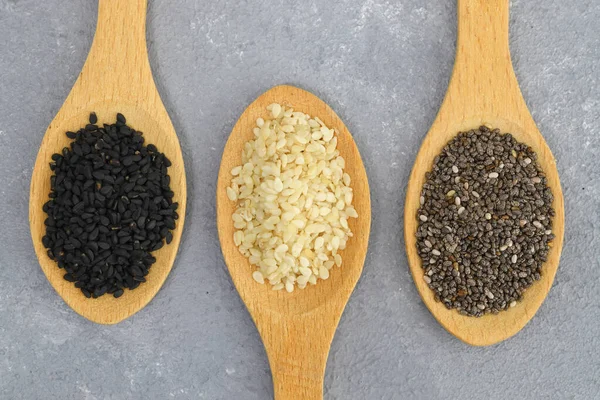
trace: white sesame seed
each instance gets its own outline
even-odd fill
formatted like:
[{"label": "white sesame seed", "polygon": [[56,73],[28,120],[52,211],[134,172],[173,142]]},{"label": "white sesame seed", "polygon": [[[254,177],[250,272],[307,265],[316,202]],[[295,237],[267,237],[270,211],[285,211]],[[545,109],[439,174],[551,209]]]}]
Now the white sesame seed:
[{"label": "white sesame seed", "polygon": [[239,250],[258,269],[249,272],[255,282],[268,284],[275,290],[293,291],[329,278],[332,266],[342,266],[342,256],[337,252],[346,249],[348,239],[353,236],[347,219],[359,217],[357,211],[352,205],[353,194],[350,175],[344,172],[345,161],[337,148],[338,136],[318,119],[274,103],[266,107],[272,116],[267,120],[259,118],[253,131],[255,138],[245,143],[241,164],[231,170],[232,175],[231,184],[227,189],[228,198],[238,203],[232,217],[235,232],[232,239]]},{"label": "white sesame seed", "polygon": [[258,283],[263,284],[264,284],[264,278],[263,274],[259,271],[254,271],[252,274],[253,279]]},{"label": "white sesame seed", "polygon": [[533,225],[536,227],[541,229],[543,227],[541,223],[538,221],[533,221]]},{"label": "white sesame seed", "polygon": [[465,211],[465,207],[460,207],[458,210],[458,215],[460,215]]},{"label": "white sesame seed", "polygon": [[492,216],[490,213],[486,213],[485,216],[486,219],[489,220],[493,217]]},{"label": "white sesame seed", "polygon": [[420,215],[419,217],[421,221],[425,222],[427,221],[427,217],[424,215]]},{"label": "white sesame seed", "polygon": [[523,160],[526,165],[528,165],[533,161],[529,158],[526,158]]},{"label": "white sesame seed", "polygon": [[541,178],[537,177],[535,177],[531,179],[533,183],[541,183]]},{"label": "white sesame seed", "polygon": [[420,204],[423,205],[424,205],[425,200],[424,196],[420,196]]},{"label": "white sesame seed", "polygon": [[425,275],[424,274],[423,279],[427,284],[430,284],[431,282],[431,278],[429,276]]},{"label": "white sesame seed", "polygon": [[432,247],[432,243],[428,240],[425,240],[424,243],[428,248],[431,248]]},{"label": "white sesame seed", "polygon": [[516,254],[512,256],[511,261],[514,265],[517,261],[518,257]]},{"label": "white sesame seed", "polygon": [[500,247],[500,251],[504,251],[509,247],[506,245],[504,245]]},{"label": "white sesame seed", "polygon": [[452,168],[453,173],[458,173],[458,171],[459,171],[457,166],[455,165],[453,165]]},{"label": "white sesame seed", "polygon": [[227,187],[226,190],[227,195],[230,200],[233,201],[237,200],[237,194],[235,190],[230,187]]},{"label": "white sesame seed", "polygon": [[471,192],[471,193],[474,197],[479,198],[480,198],[480,196],[478,192],[474,191]]},{"label": "white sesame seed", "polygon": [[490,173],[489,173],[488,177],[491,178],[498,178],[499,174],[496,172],[492,172]]},{"label": "white sesame seed", "polygon": [[438,256],[442,255],[441,254],[441,252],[435,249],[431,251],[432,254]]},{"label": "white sesame seed", "polygon": [[552,234],[552,230],[547,230],[546,229],[545,234],[548,235]]},{"label": "white sesame seed", "polygon": [[510,306],[511,308],[516,306],[517,302],[516,304],[516,301],[512,301],[510,304]]}]

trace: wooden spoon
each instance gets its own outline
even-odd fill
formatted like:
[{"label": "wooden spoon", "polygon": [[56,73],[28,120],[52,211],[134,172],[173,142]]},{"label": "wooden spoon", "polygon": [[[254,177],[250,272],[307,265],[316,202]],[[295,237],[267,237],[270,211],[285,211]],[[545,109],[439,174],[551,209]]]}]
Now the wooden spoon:
[{"label": "wooden spoon", "polygon": [[[341,120],[327,104],[314,95],[298,88],[289,86],[277,86],[258,97],[244,112],[234,127],[225,147],[219,173],[217,187],[217,222],[223,254],[233,281],[254,320],[265,346],[273,375],[275,398],[279,400],[321,399],[323,395],[323,384],[325,368],[331,342],[343,310],[361,274],[366,254],[370,229],[371,216],[369,187],[365,170],[358,150],[349,132]],[[343,263],[341,268],[334,267],[328,280],[319,280],[318,284],[289,293],[282,291],[273,291],[267,281],[264,285],[256,283],[251,276],[254,269],[236,247],[233,240],[234,230],[232,217],[236,204],[228,199],[225,189],[231,184],[231,169],[241,163],[241,155],[244,144],[254,137],[253,131],[257,118],[269,116],[266,106],[275,102],[286,105],[310,115],[319,117],[327,126],[336,130],[338,139],[338,149],[346,161],[345,171],[351,176],[354,195],[353,204],[359,215],[358,219],[351,219],[350,227],[354,235],[348,242],[347,248],[341,252]]]},{"label": "wooden spoon", "polygon": [[[419,152],[409,180],[405,208],[405,241],[410,268],[416,285],[423,300],[438,322],[451,333],[466,343],[479,346],[490,345],[509,338],[523,328],[534,315],[550,290],[559,262],[564,234],[564,211],[563,198],[555,161],[549,148],[538,130],[521,94],[512,66],[508,42],[509,0],[458,0],[458,36],[455,65],[447,93],[438,115],[425,139]],[[458,132],[477,128],[484,125],[512,133],[517,140],[531,146],[538,156],[540,164],[547,176],[548,183],[554,196],[553,206],[556,212],[553,223],[554,240],[547,261],[544,265],[541,279],[526,290],[522,300],[514,307],[495,315],[486,315],[480,318],[462,316],[455,310],[449,310],[440,302],[435,301],[433,292],[423,280],[424,273],[416,247],[417,214],[421,190],[425,180],[425,172],[431,170],[434,158]]]},{"label": "wooden spoon", "polygon": [[[51,284],[68,305],[85,318],[101,324],[113,324],[121,321],[143,308],[159,290],[170,271],[178,249],[184,222],[186,202],[186,184],[183,158],[176,134],[155,86],[148,59],[145,38],[146,0],[100,0],[97,28],[89,55],[81,73],[65,102],[48,128],[42,142],[35,165],[31,182],[29,218],[33,242],[41,267]],[[128,125],[143,132],[146,142],[155,144],[173,163],[168,172],[171,178],[171,188],[175,194],[174,201],[179,202],[179,217],[174,231],[172,243],[153,253],[157,260],[151,268],[146,282],[133,291],[127,291],[119,300],[108,294],[97,299],[87,299],[73,284],[63,279],[64,272],[47,255],[41,239],[45,233],[43,205],[48,199],[51,171],[49,167],[52,154],[69,145],[70,141],[65,135],[65,131],[76,131],[87,124],[89,115],[93,110],[97,113],[99,123],[115,123],[117,111],[124,114]]]}]

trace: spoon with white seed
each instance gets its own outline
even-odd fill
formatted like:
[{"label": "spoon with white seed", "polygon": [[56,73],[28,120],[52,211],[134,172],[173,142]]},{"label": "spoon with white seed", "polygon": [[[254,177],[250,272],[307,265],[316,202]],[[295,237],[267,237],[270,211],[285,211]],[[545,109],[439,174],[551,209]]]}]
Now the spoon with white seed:
[{"label": "spoon with white seed", "polygon": [[[223,254],[231,276],[238,291],[253,318],[265,346],[272,372],[276,400],[322,399],[324,374],[330,346],[339,321],[346,304],[361,274],[366,254],[371,222],[370,193],[366,173],[358,149],[348,130],[341,120],[327,104],[313,94],[293,86],[277,86],[258,97],[244,112],[233,129],[224,149],[217,185],[217,224]],[[327,126],[336,130],[340,155],[346,159],[345,171],[351,176],[354,196],[353,204],[359,218],[352,218],[349,224],[354,235],[348,242],[346,249],[340,252],[343,259],[343,266],[333,268],[327,280],[320,280],[318,284],[288,293],[284,290],[273,291],[267,283],[260,285],[252,277],[253,268],[246,257],[241,254],[234,242],[234,226],[231,218],[237,205],[227,197],[227,188],[230,184],[232,175],[230,171],[240,163],[242,151],[246,142],[254,138],[253,129],[258,118],[266,117],[266,107],[273,103],[281,103],[308,114],[319,117]]]}]

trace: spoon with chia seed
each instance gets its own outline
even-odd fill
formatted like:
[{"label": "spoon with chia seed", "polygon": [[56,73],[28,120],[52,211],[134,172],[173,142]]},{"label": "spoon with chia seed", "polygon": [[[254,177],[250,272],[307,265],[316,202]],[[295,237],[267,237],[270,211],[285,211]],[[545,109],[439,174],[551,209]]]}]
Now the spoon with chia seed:
[{"label": "spoon with chia seed", "polygon": [[[41,268],[56,291],[75,312],[94,322],[104,324],[114,324],[126,319],[147,305],[160,289],[169,273],[176,256],[183,228],[186,200],[186,184],[183,160],[178,138],[155,85],[148,58],[146,44],[146,20],[147,0],[99,0],[97,26],[93,42],[85,64],[69,95],[48,128],[43,138],[33,171],[30,190],[29,219],[33,243]],[[180,217],[172,234],[172,243],[153,252],[156,262],[144,278],[145,282],[135,290],[119,291],[120,298],[106,295],[90,300],[73,283],[66,280],[64,269],[57,268],[57,263],[50,258],[43,244],[46,216],[42,206],[47,202],[51,188],[51,155],[70,145],[71,139],[64,133],[75,132],[87,124],[92,111],[96,112],[100,120],[95,116],[88,122],[94,131],[104,123],[112,123],[119,112],[126,115],[128,124],[143,134],[148,143],[154,144],[172,161],[169,168],[170,184]]]},{"label": "spoon with chia seed", "polygon": [[[454,335],[468,344],[482,346],[500,342],[519,332],[534,315],[548,294],[558,267],[564,232],[564,204],[555,159],[535,123],[524,101],[512,66],[508,40],[509,0],[458,0],[458,34],[455,64],[446,96],[437,117],[425,138],[416,159],[409,181],[405,205],[405,240],[409,265],[417,288],[425,304],[441,325]],[[424,200],[420,194],[428,178],[426,174],[439,159],[438,155],[458,133],[477,130],[481,126],[511,133],[516,140],[537,155],[537,165],[543,170],[544,182],[552,193],[551,207],[554,211],[549,249],[540,273],[519,299],[503,309],[483,314],[485,304],[479,304],[469,313],[447,308],[453,300],[440,301],[441,288],[437,294],[431,289],[432,279],[424,272],[432,268],[423,266],[418,247],[418,226],[428,221],[427,215],[417,215]],[[448,207],[457,210],[458,218],[465,218],[471,210],[450,189]],[[444,255],[437,249],[433,249],[429,261],[433,264]],[[460,243],[447,243],[446,251],[452,252]],[[486,286],[480,291],[493,300],[493,295]],[[460,180],[458,166],[451,166],[449,174],[455,173]],[[517,255],[507,256],[508,263],[517,263]],[[455,262],[456,280],[460,284],[459,265]],[[497,172],[489,172],[488,179],[498,179]],[[482,213],[483,218],[491,219],[492,215]],[[426,247],[431,247],[431,241],[424,240]],[[493,255],[507,248],[502,245]],[[428,250],[420,247],[421,256]],[[450,233],[451,227],[441,227]],[[535,225],[542,225],[536,220]]]}]

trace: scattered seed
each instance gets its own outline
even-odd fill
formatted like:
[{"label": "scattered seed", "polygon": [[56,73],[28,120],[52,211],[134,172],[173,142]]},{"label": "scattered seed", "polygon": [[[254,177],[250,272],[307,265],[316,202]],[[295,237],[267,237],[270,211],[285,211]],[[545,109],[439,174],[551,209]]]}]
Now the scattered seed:
[{"label": "scattered seed", "polygon": [[457,212],[459,214],[457,215],[461,215],[465,210],[465,207],[460,207]]},{"label": "scattered seed", "polygon": [[254,271],[252,274],[253,279],[258,283],[263,284],[264,284],[264,278],[263,274],[259,271]]},{"label": "scattered seed", "polygon": [[455,165],[453,165],[452,168],[453,173],[455,173],[455,174],[459,172],[457,171],[459,171],[457,166]]},{"label": "scattered seed", "polygon": [[420,215],[420,217],[419,217],[421,221],[425,222],[429,219],[424,215]]},{"label": "scattered seed", "polygon": [[489,173],[488,177],[491,178],[498,178],[499,174],[496,172],[491,172],[493,173]]}]

